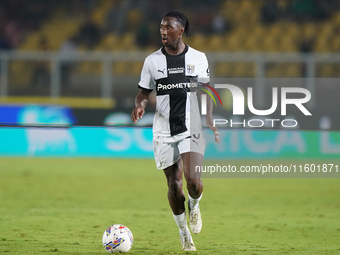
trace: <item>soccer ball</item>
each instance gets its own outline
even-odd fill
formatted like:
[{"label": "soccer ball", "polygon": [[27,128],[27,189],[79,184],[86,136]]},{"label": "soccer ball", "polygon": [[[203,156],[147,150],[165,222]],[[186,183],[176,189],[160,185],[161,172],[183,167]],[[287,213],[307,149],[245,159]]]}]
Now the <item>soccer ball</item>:
[{"label": "soccer ball", "polygon": [[102,239],[102,243],[105,249],[110,253],[114,253],[127,252],[131,249],[133,242],[133,236],[131,231],[126,226],[119,224],[115,224],[106,229],[103,235]]}]

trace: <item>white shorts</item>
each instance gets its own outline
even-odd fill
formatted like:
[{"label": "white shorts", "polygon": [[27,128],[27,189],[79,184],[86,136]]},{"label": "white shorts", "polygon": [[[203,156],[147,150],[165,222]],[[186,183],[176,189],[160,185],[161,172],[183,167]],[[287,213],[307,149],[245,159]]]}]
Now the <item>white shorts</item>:
[{"label": "white shorts", "polygon": [[154,155],[156,163],[157,169],[164,169],[174,164],[180,160],[181,154],[188,152],[195,152],[204,155],[205,147],[205,140],[202,133],[200,134],[196,134],[175,142],[171,142],[165,141],[160,137],[154,137],[153,142]]}]

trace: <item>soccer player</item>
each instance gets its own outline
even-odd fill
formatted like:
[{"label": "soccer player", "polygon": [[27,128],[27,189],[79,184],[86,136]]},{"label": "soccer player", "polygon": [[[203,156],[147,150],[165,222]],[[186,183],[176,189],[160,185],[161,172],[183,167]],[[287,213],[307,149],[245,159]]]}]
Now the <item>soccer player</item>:
[{"label": "soccer player", "polygon": [[[153,143],[155,160],[158,169],[163,169],[167,179],[169,204],[172,210],[174,219],[178,227],[183,251],[196,251],[187,223],[185,209],[185,197],[182,185],[183,173],[187,184],[188,198],[189,224],[192,232],[196,234],[200,233],[202,226],[202,221],[199,206],[199,202],[202,196],[203,186],[200,173],[195,173],[194,166],[202,166],[205,146],[197,97],[198,84],[209,83],[209,73],[208,62],[205,54],[185,45],[182,39],[183,32],[189,37],[189,23],[187,18],[182,12],[172,11],[165,15],[160,24],[160,31],[163,47],[146,58],[141,73],[141,79],[138,85],[140,90],[135,99],[135,106],[131,115],[131,120],[135,123],[143,117],[150,93],[156,88],[156,108],[153,126]],[[208,126],[215,134],[215,141],[219,143],[219,134],[217,128],[212,125],[212,100],[207,96],[207,107],[206,122]]]}]

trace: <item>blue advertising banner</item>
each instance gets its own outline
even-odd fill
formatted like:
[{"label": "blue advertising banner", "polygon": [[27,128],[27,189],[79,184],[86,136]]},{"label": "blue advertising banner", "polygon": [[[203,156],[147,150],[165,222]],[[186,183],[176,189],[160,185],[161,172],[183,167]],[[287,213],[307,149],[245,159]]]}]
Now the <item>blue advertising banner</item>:
[{"label": "blue advertising banner", "polygon": [[59,125],[57,124],[68,125],[75,124],[75,118],[70,108],[65,106],[41,105],[35,105],[0,105],[0,124],[13,125],[29,125],[46,124],[50,124]]},{"label": "blue advertising banner", "polygon": [[[153,158],[152,135],[152,128],[116,127],[72,127],[68,128],[16,127],[2,127],[0,130],[0,156],[17,156],[30,157],[34,156],[43,157],[96,157]],[[340,132],[318,131],[312,132],[308,131],[254,130],[220,130],[221,140],[220,144],[215,143],[213,133],[209,130],[205,130],[206,146],[205,157],[213,159],[224,158],[240,159],[245,158],[259,158],[263,157],[270,158],[290,157],[303,158],[315,157],[328,158],[339,158],[340,154]]]},{"label": "blue advertising banner", "polygon": [[4,127],[0,129],[0,156],[47,156],[78,157],[136,157],[141,158],[153,156],[152,141],[152,132],[150,128],[121,128],[99,127],[83,127],[61,128],[32,128]]}]

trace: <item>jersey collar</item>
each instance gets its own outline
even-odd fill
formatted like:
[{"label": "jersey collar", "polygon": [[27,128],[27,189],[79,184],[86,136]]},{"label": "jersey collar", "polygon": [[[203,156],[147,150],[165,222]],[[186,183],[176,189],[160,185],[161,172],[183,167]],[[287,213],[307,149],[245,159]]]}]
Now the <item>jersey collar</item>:
[{"label": "jersey collar", "polygon": [[164,48],[164,46],[162,46],[161,50],[163,54],[169,57],[174,57],[183,55],[187,53],[189,47],[187,46],[189,45],[185,45],[185,48],[183,52],[177,55],[174,55],[168,54]]}]

